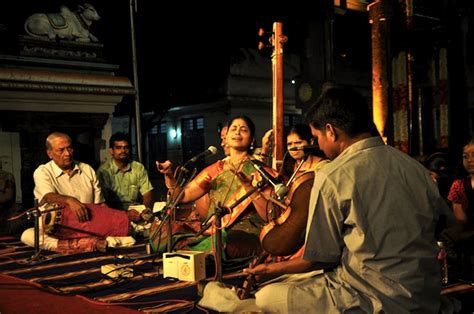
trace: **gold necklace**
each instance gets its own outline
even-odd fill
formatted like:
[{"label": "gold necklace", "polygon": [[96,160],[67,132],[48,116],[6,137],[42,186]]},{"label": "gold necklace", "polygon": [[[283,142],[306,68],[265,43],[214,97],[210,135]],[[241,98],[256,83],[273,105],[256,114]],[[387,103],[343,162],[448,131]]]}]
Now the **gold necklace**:
[{"label": "gold necklace", "polygon": [[233,163],[229,157],[228,161],[227,159],[230,170],[234,172],[234,173],[238,173],[240,170],[242,166],[244,161],[248,159],[248,158],[246,155],[245,157],[234,163],[234,161]]}]

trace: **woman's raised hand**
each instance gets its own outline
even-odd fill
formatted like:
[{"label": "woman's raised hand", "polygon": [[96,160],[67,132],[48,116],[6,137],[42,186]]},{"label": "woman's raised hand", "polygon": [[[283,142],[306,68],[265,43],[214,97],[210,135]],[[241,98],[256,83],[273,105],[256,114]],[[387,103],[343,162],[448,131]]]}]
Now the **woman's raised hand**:
[{"label": "woman's raised hand", "polygon": [[161,173],[165,175],[171,175],[172,173],[172,167],[173,165],[171,161],[167,160],[165,162],[161,163],[157,161],[156,162],[157,170]]},{"label": "woman's raised hand", "polygon": [[171,161],[168,160],[160,164],[157,160],[156,163],[157,169],[160,173],[164,174],[165,182],[166,187],[170,190],[175,188],[176,186],[176,181],[173,174],[172,169],[173,165]]},{"label": "woman's raised hand", "polygon": [[273,129],[271,129],[267,131],[262,138],[262,143],[261,154],[264,155],[271,155],[272,151],[273,141],[274,141],[273,136]]}]

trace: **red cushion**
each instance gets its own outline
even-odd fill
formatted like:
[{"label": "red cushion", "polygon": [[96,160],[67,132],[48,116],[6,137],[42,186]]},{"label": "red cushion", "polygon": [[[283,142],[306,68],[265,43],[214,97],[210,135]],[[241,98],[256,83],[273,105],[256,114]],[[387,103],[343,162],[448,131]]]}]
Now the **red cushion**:
[{"label": "red cushion", "polygon": [[58,239],[68,239],[95,236],[99,237],[114,236],[127,236],[129,229],[129,220],[126,211],[113,209],[104,205],[92,204],[85,204],[89,210],[89,214],[90,220],[82,223],[78,221],[75,213],[66,205],[62,210],[62,214],[59,226],[56,226],[54,234]]}]

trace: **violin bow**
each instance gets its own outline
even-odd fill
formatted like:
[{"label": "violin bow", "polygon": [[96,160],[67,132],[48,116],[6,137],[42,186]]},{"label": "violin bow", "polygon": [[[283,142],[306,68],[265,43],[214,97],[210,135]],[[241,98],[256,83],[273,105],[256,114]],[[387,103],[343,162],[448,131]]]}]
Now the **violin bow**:
[{"label": "violin bow", "polygon": [[[240,300],[243,300],[248,298],[251,292],[254,287],[256,282],[255,275],[251,274],[249,274],[244,281],[241,289],[238,290],[237,294]],[[254,266],[258,265],[262,263],[266,260],[269,255],[270,254],[264,251],[260,255],[256,260]]]}]

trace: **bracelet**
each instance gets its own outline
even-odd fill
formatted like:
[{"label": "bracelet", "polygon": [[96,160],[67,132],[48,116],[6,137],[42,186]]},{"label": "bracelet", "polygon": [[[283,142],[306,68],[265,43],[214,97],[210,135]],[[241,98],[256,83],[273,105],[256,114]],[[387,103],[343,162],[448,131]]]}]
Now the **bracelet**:
[{"label": "bracelet", "polygon": [[[165,184],[168,189],[174,189],[177,185],[176,181],[172,180],[175,178],[173,176],[169,176],[165,175]],[[173,183],[172,181],[174,181],[174,185]]]},{"label": "bracelet", "polygon": [[263,153],[259,153],[260,156],[266,157],[270,157],[270,155]]}]

